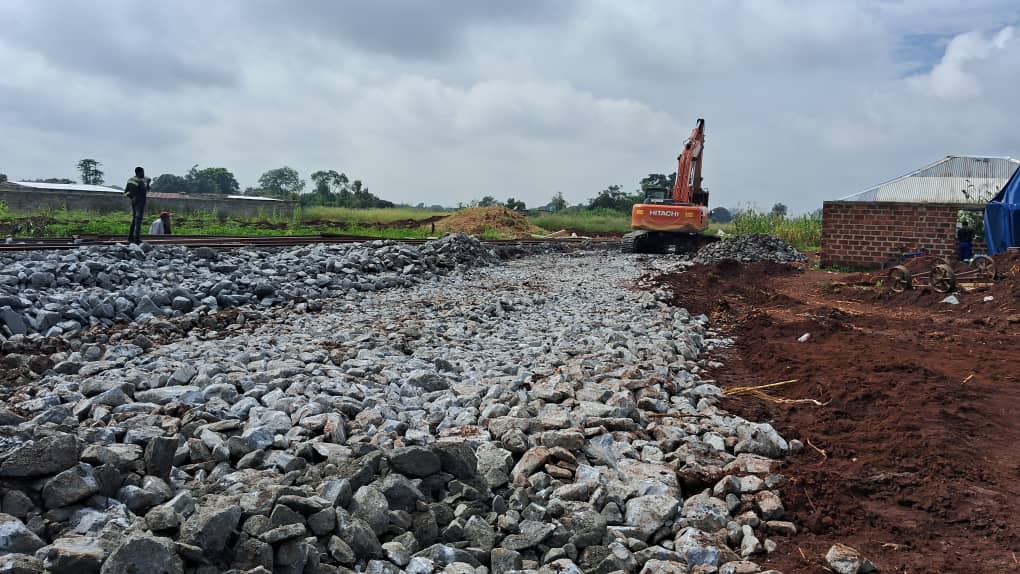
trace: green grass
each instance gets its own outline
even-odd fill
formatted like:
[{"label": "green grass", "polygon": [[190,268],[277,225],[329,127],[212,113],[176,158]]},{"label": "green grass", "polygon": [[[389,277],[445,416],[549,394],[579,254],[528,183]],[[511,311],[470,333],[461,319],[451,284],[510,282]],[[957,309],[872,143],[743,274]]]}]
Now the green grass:
[{"label": "green grass", "polygon": [[[800,250],[817,250],[820,244],[822,223],[820,218],[805,216],[790,218],[771,214],[761,213],[751,211],[738,214],[732,224],[732,233],[737,235],[758,234],[769,234],[780,238],[789,243]],[[731,233],[727,228],[726,233]]]},{"label": "green grass", "polygon": [[565,229],[583,234],[597,235],[612,234],[622,234],[631,231],[629,215],[610,210],[569,210],[564,212],[549,214],[545,214],[529,218],[531,223],[548,231],[553,232]]},{"label": "green grass", "polygon": [[[264,214],[252,217],[230,217],[222,212],[194,212],[174,215],[173,232],[178,235],[264,236],[269,235],[317,235],[323,233],[398,239],[428,237],[430,226],[389,227],[375,227],[405,220],[422,220],[444,212],[410,209],[373,209],[359,210],[332,208],[314,208],[296,212],[291,216]],[[9,235],[14,229],[19,237],[67,237],[75,235],[126,235],[130,225],[130,214],[125,212],[103,214],[79,210],[51,209],[28,213],[12,213],[4,205],[0,205],[0,235]],[[146,230],[156,214],[147,214],[144,224]]]},{"label": "green grass", "polygon": [[340,222],[352,225],[388,224],[399,221],[414,220],[424,220],[436,216],[448,215],[450,212],[411,208],[383,208],[361,209],[315,206],[302,208],[298,217],[303,221],[317,221]]}]

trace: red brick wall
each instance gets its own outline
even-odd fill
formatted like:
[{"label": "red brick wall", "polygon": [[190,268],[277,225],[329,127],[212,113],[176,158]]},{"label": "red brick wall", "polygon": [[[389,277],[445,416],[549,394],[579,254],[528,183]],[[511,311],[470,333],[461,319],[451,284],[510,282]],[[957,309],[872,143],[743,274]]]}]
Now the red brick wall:
[{"label": "red brick wall", "polygon": [[[957,257],[956,224],[959,211],[966,206],[955,204],[930,204],[879,202],[845,202],[831,201],[824,203],[820,258],[822,266],[841,266],[857,268],[876,268],[902,250],[911,252],[920,247],[926,248],[930,255]],[[983,238],[975,238],[974,252],[979,254],[985,250]]]}]

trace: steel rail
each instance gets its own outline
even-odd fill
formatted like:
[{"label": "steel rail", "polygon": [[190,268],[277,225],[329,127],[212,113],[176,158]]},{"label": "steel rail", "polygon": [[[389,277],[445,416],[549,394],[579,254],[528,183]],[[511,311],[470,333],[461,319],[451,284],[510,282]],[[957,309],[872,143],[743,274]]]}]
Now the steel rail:
[{"label": "steel rail", "polygon": [[[212,236],[208,235],[196,236],[148,236],[143,240],[152,245],[169,245],[193,247],[206,247],[224,249],[234,249],[248,247],[286,247],[319,244],[341,244],[360,243],[385,240],[408,244],[423,244],[429,239],[401,239],[323,234],[323,235],[289,236]],[[4,243],[0,243],[0,252],[59,250],[67,250],[82,247],[126,245],[122,236],[108,236],[84,235],[70,238],[10,238]],[[480,240],[487,245],[553,244],[558,243],[574,244],[588,241],[602,243],[616,241],[610,239],[563,238],[534,239]]]}]

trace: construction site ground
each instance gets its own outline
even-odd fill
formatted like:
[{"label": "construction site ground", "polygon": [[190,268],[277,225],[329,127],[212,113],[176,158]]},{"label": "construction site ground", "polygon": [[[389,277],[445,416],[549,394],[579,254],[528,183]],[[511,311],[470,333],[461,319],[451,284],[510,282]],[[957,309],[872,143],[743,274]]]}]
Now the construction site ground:
[{"label": "construction site ground", "polygon": [[722,406],[753,421],[771,422],[784,437],[804,441],[804,449],[787,457],[782,473],[788,478],[781,492],[788,518],[801,528],[797,536],[758,563],[785,572],[827,572],[824,554],[834,542],[855,547],[887,573],[955,573],[1020,572],[1020,417],[1016,416],[1020,400],[1020,260],[999,259],[999,268],[1009,276],[990,287],[960,294],[958,306],[940,302],[946,295],[922,289],[899,294],[888,293],[865,275],[827,272],[786,265],[725,261],[658,278],[674,290],[676,305],[710,316],[714,325],[736,338],[734,345],[713,357],[725,365],[712,374],[724,389],[794,381],[765,390],[772,398],[819,402],[784,402],[758,396],[729,396]]}]

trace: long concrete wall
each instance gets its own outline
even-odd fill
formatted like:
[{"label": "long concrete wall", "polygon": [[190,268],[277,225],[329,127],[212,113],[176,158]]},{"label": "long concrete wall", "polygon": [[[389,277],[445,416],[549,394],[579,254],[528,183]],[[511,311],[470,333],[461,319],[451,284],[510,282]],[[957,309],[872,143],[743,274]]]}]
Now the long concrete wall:
[{"label": "long concrete wall", "polygon": [[[120,211],[130,211],[130,201],[119,193],[26,189],[0,184],[0,201],[6,204],[9,210],[19,213],[30,213],[53,209],[85,210],[100,213],[108,213]],[[295,201],[268,201],[220,198],[213,196],[176,197],[172,198],[161,197],[157,194],[149,194],[145,211],[154,214],[164,210],[176,213],[217,212],[231,216],[252,217],[277,215],[290,216],[295,208]]]}]

